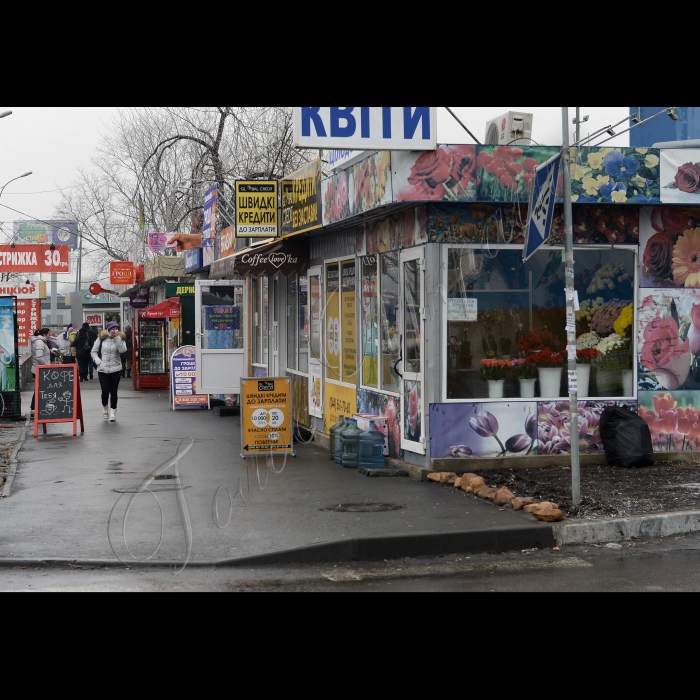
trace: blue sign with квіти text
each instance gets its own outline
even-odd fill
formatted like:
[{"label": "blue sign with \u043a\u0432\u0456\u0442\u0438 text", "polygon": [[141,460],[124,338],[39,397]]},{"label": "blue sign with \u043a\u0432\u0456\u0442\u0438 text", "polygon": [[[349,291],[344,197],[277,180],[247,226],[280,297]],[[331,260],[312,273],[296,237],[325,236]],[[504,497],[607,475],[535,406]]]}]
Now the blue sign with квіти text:
[{"label": "blue sign with \u043a\u0432\u0456\u0442\u0438 text", "polygon": [[527,261],[550,237],[555,203],[561,157],[559,155],[537,168],[533,182],[533,189],[530,204],[523,259]]}]

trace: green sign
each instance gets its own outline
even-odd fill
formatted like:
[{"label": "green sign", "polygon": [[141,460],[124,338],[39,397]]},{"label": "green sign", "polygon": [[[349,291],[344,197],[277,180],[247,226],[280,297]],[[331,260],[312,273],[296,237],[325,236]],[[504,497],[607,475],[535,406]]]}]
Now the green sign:
[{"label": "green sign", "polygon": [[194,284],[184,283],[166,283],[166,298],[179,297],[193,297],[195,294],[195,288]]}]

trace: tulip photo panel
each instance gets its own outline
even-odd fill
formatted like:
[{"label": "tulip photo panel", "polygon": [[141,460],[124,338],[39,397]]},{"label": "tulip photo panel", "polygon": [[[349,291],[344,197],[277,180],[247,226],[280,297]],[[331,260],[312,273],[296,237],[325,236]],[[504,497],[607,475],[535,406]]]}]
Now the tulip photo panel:
[{"label": "tulip photo panel", "polygon": [[639,394],[639,414],[650,428],[655,452],[673,452],[700,451],[700,397],[696,391],[653,392],[642,390]]},{"label": "tulip photo panel", "polygon": [[661,178],[661,203],[680,204],[700,204],[700,149],[662,149],[661,154],[660,174]]}]

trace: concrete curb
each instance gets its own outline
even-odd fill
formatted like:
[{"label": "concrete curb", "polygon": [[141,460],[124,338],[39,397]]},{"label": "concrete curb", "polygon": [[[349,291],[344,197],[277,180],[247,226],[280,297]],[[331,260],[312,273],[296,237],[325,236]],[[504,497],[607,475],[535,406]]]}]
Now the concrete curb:
[{"label": "concrete curb", "polygon": [[[524,549],[545,548],[555,546],[551,525],[534,524],[529,527],[510,528],[506,527],[480,531],[429,533],[368,538],[360,538],[322,543],[281,551],[235,559],[207,561],[190,561],[187,567],[231,567],[350,562],[355,561],[370,561],[465,553],[475,554],[490,552],[498,553]],[[122,562],[115,560],[89,560],[49,558],[38,559],[0,558],[0,568],[33,567],[60,567],[64,566],[149,568],[182,567],[182,561],[140,562],[136,561]]]},{"label": "concrete curb", "polygon": [[680,511],[671,513],[596,521],[569,522],[553,525],[553,533],[558,546],[589,544],[596,544],[602,542],[610,542],[629,541],[632,537],[651,538],[659,538],[696,532],[700,531],[700,511]]},{"label": "concrete curb", "polygon": [[12,485],[17,472],[18,461],[17,458],[18,454],[25,442],[30,423],[29,419],[27,417],[18,442],[13,450],[9,461],[10,471],[6,476],[6,480],[1,493],[0,494],[0,498],[6,498],[11,495]]}]

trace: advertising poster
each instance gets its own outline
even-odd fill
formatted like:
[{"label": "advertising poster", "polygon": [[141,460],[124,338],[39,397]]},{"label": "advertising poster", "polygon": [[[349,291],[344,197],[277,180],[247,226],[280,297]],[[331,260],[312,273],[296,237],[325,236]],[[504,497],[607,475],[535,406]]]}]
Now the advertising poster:
[{"label": "advertising poster", "polygon": [[55,246],[54,250],[45,245],[0,245],[0,273],[16,272],[23,273],[48,273],[65,274],[70,272],[70,250],[68,246],[64,245]]},{"label": "advertising poster", "polygon": [[194,346],[184,346],[177,349],[173,354],[171,359],[173,410],[210,408],[209,395],[198,395],[196,389],[196,354]]},{"label": "advertising poster", "polygon": [[639,400],[639,414],[649,426],[655,453],[672,452],[700,452],[700,403],[697,391],[658,392],[640,391],[638,396]]},{"label": "advertising poster", "polygon": [[572,199],[574,203],[635,204],[660,203],[659,192],[659,150],[648,148],[616,148],[595,147],[575,149],[572,158]]},{"label": "advertising poster", "polygon": [[190,273],[199,270],[203,267],[203,248],[192,248],[184,252],[184,269],[185,273]]},{"label": "advertising poster", "polygon": [[325,395],[324,429],[324,433],[329,435],[330,427],[338,423],[339,415],[352,417],[357,411],[357,394],[356,389],[340,386],[326,382],[324,387]]},{"label": "advertising poster", "polygon": [[422,201],[469,202],[477,201],[477,181],[476,177],[477,159],[477,145],[456,145],[454,146],[439,146],[435,151],[395,153],[392,157],[393,185],[396,202]]},{"label": "advertising poster", "polygon": [[357,321],[356,310],[356,263],[353,261],[342,264],[343,275],[342,284],[342,373],[343,381],[350,383],[356,383],[357,365],[356,334]]},{"label": "advertising poster", "polygon": [[309,414],[320,419],[323,415],[322,379],[322,365],[312,361],[309,367]]},{"label": "advertising poster", "polygon": [[326,378],[337,381],[341,381],[340,367],[341,345],[340,310],[340,296],[339,263],[327,265],[326,306],[326,363],[327,371]]},{"label": "advertising poster", "polygon": [[242,456],[263,456],[267,454],[289,454],[293,451],[292,400],[291,382],[289,378],[275,378],[265,379],[250,378],[241,380],[241,404]]},{"label": "advertising poster", "polygon": [[15,351],[15,317],[13,299],[9,298],[0,298],[0,391],[5,392],[11,392],[17,390],[17,365]]},{"label": "advertising poster", "polygon": [[18,345],[23,348],[29,346],[31,337],[33,336],[33,332],[40,327],[40,299],[18,299],[16,307],[17,311],[18,333]]},{"label": "advertising poster", "polygon": [[279,238],[278,195],[278,183],[274,181],[236,181],[235,186],[236,222],[236,237],[241,238]]},{"label": "advertising poster", "polygon": [[325,226],[391,203],[393,199],[391,164],[391,152],[384,151],[369,156],[357,163],[322,182],[323,219]]},{"label": "advertising poster", "polygon": [[322,201],[321,192],[322,162],[318,159],[309,163],[294,173],[283,179],[281,184],[282,190],[282,236],[290,236],[321,228],[323,224]]},{"label": "advertising poster", "polygon": [[640,215],[640,286],[648,288],[700,288],[700,268],[696,261],[700,252],[700,207],[662,207],[642,207]]},{"label": "advertising poster", "polygon": [[234,340],[234,332],[240,330],[241,326],[241,311],[239,307],[233,306],[203,306],[206,343],[205,347],[209,349],[229,349],[235,347]]},{"label": "advertising poster", "polygon": [[129,286],[134,284],[135,277],[134,266],[133,262],[110,262],[110,285],[125,285]]},{"label": "advertising poster", "polygon": [[216,220],[217,186],[215,185],[206,192],[205,199],[204,210],[203,214],[204,220],[202,232],[203,258],[203,266],[209,266],[214,262],[215,254]]},{"label": "advertising poster", "polygon": [[234,227],[230,226],[222,230],[220,238],[221,242],[220,258],[226,258],[231,256],[234,254],[235,246],[235,232]]},{"label": "advertising poster", "polygon": [[386,419],[386,432],[388,439],[389,457],[400,459],[401,455],[401,404],[400,399],[361,388],[357,393],[358,412],[362,414],[375,415]]},{"label": "advertising poster", "polygon": [[700,205],[700,149],[662,149],[660,155],[661,199],[662,203],[681,204],[691,204]]},{"label": "advertising poster", "polygon": [[78,221],[59,221],[42,222],[34,221],[15,221],[13,225],[13,233],[16,239],[20,242],[33,245],[66,245],[72,250],[76,250],[78,246]]}]

